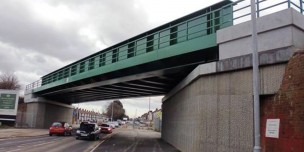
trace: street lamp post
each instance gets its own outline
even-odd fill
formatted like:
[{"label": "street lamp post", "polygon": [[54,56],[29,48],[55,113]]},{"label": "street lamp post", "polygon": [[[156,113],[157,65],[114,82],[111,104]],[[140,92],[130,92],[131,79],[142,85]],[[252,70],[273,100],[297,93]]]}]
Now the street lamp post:
[{"label": "street lamp post", "polygon": [[260,103],[259,96],[260,92],[259,77],[259,66],[258,47],[257,36],[256,17],[256,13],[255,0],[251,0],[251,10],[252,30],[252,56],[253,76],[253,88],[254,108],[254,146],[253,151],[255,152],[259,152],[261,151],[260,140]]}]

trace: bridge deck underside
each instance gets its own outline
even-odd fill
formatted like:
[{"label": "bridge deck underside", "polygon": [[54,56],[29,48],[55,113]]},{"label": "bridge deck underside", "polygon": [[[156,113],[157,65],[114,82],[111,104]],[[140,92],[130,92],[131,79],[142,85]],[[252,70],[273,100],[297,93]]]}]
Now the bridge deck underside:
[{"label": "bridge deck underside", "polygon": [[193,52],[170,58],[136,66],[86,79],[44,90],[36,93],[37,95],[42,96],[48,99],[58,101],[64,103],[75,103],[91,101],[116,99],[140,97],[162,95],[167,93],[199,64],[214,61],[218,59],[218,47],[214,47],[203,50],[200,50]]},{"label": "bridge deck underside", "polygon": [[53,100],[70,103],[76,103],[90,101],[117,99],[136,97],[154,96],[159,95],[163,95],[169,91],[175,84],[175,82],[182,78],[178,77],[172,78],[172,75],[166,75],[168,76],[150,77],[152,78],[143,79],[108,85],[80,90],[77,90],[61,94],[60,93],[56,96],[46,96]]}]

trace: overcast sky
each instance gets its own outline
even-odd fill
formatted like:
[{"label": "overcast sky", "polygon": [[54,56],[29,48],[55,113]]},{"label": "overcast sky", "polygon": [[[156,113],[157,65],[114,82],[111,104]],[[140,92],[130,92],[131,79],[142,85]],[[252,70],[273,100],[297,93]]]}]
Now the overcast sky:
[{"label": "overcast sky", "polygon": [[[15,73],[24,89],[26,85],[53,71],[79,59],[113,45],[131,37],[190,13],[211,5],[221,0],[126,0],[28,0],[1,0],[0,3],[0,72],[11,72]],[[148,98],[137,98],[121,100],[130,116],[135,115],[137,109],[137,116],[148,110]],[[153,109],[161,107],[161,97],[155,97],[151,99],[151,106]],[[100,103],[93,102],[82,106],[91,106],[98,105],[96,109],[99,109]],[[101,104],[104,104],[111,101],[105,101]]]}]

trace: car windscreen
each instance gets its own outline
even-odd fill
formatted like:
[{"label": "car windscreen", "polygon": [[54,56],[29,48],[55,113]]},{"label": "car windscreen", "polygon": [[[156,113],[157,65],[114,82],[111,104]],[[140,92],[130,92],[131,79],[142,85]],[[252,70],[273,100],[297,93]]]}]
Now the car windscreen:
[{"label": "car windscreen", "polygon": [[61,127],[62,125],[62,123],[58,122],[54,122],[52,125],[52,127]]},{"label": "car windscreen", "polygon": [[81,125],[80,126],[80,130],[87,131],[94,131],[95,125],[93,124],[83,124]]},{"label": "car windscreen", "polygon": [[109,125],[107,124],[103,124],[100,126],[105,127],[109,127]]}]

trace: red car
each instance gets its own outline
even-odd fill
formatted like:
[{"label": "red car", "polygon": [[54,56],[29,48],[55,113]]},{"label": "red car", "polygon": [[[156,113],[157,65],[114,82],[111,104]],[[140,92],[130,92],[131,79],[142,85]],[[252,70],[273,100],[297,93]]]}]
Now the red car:
[{"label": "red car", "polygon": [[49,129],[49,136],[52,136],[54,134],[58,135],[62,135],[66,136],[68,135],[72,135],[72,127],[66,122],[54,122],[50,128]]},{"label": "red car", "polygon": [[106,124],[102,124],[101,127],[101,132],[104,133],[112,133],[112,127],[110,125]]}]

